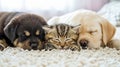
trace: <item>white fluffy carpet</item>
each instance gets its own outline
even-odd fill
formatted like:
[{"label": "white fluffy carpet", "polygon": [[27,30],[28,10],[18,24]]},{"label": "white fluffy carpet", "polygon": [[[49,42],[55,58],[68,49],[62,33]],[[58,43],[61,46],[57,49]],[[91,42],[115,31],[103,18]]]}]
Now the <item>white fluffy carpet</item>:
[{"label": "white fluffy carpet", "polygon": [[37,51],[31,50],[32,51],[25,50],[18,48],[13,48],[9,47],[4,50],[5,51],[0,51],[0,67],[120,67],[120,50],[113,49],[109,48],[104,48],[104,49],[102,48],[98,50],[81,50],[80,52],[76,51],[64,50],[57,50],[47,51],[41,50],[43,51],[35,50]]},{"label": "white fluffy carpet", "polygon": [[[57,50],[47,51],[41,50],[43,51],[35,50],[36,51],[32,50],[30,51],[21,49],[19,48],[13,48],[9,47],[4,50],[5,51],[0,51],[0,67],[120,67],[120,50],[118,50],[110,48],[104,48],[104,49],[102,48],[98,50],[81,50],[80,52],[76,51],[64,50]],[[117,32],[116,33],[115,38],[120,38],[120,28],[117,28]]]}]

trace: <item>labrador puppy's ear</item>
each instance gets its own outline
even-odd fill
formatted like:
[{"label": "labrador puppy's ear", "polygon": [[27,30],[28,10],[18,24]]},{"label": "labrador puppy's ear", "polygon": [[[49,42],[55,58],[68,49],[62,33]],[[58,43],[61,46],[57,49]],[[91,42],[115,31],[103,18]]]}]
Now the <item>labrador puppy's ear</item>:
[{"label": "labrador puppy's ear", "polygon": [[16,36],[16,32],[19,24],[15,23],[14,24],[11,20],[10,24],[9,22],[4,29],[4,32],[8,39],[12,40],[10,41],[13,42],[15,40]]},{"label": "labrador puppy's ear", "polygon": [[100,22],[101,26],[102,34],[102,39],[105,46],[110,40],[111,40],[114,35],[116,30],[114,26],[105,19],[103,17]]}]

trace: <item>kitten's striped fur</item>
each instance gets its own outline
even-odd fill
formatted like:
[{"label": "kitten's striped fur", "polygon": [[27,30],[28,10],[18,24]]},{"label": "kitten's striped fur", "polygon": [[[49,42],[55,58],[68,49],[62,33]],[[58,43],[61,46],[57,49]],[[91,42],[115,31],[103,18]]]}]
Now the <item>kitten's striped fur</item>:
[{"label": "kitten's striped fur", "polygon": [[59,49],[67,49],[76,50],[80,50],[80,48],[77,44],[77,40],[78,36],[77,31],[78,27],[68,26],[70,25],[64,24],[56,24],[58,25],[54,25],[45,27],[44,28],[46,32],[46,35],[45,36],[47,41],[46,45],[46,49],[54,49],[52,48]]}]

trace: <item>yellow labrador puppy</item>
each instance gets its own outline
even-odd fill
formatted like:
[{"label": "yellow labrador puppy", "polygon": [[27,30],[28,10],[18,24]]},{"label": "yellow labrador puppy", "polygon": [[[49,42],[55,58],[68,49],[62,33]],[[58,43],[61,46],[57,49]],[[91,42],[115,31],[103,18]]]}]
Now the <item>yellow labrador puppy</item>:
[{"label": "yellow labrador puppy", "polygon": [[[107,44],[113,37],[115,33],[115,27],[107,21],[107,20],[100,16],[95,13],[88,12],[86,13],[87,12],[83,13],[78,16],[75,17],[78,18],[79,18],[80,24],[81,22],[81,27],[79,29],[79,35],[78,42],[77,42],[83,49],[90,48],[98,48],[102,46],[103,47],[105,47]],[[78,17],[80,16],[81,16],[83,17]]]},{"label": "yellow labrador puppy", "polygon": [[[83,49],[90,48],[98,48],[108,46],[108,47],[110,46],[106,44],[109,43],[113,37],[115,33],[116,30],[115,27],[104,18],[100,16],[95,12],[88,10],[79,10],[71,13],[69,13],[67,14],[59,17],[55,16],[57,17],[54,17],[48,21],[48,24],[51,25],[62,23],[67,23],[65,24],[73,25],[73,26],[81,24],[81,25],[78,32],[79,32],[79,37],[77,42]],[[112,45],[114,45],[113,43]]]}]

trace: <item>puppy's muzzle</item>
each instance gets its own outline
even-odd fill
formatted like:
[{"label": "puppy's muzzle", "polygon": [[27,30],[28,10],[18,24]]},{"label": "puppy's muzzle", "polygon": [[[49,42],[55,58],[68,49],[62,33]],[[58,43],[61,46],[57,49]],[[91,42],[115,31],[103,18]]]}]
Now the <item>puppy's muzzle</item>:
[{"label": "puppy's muzzle", "polygon": [[83,48],[81,49],[87,49],[88,43],[88,41],[84,39],[81,39],[83,40],[79,40],[81,41],[79,42],[81,47]]},{"label": "puppy's muzzle", "polygon": [[33,50],[37,50],[38,44],[37,42],[30,42],[30,46]]}]

